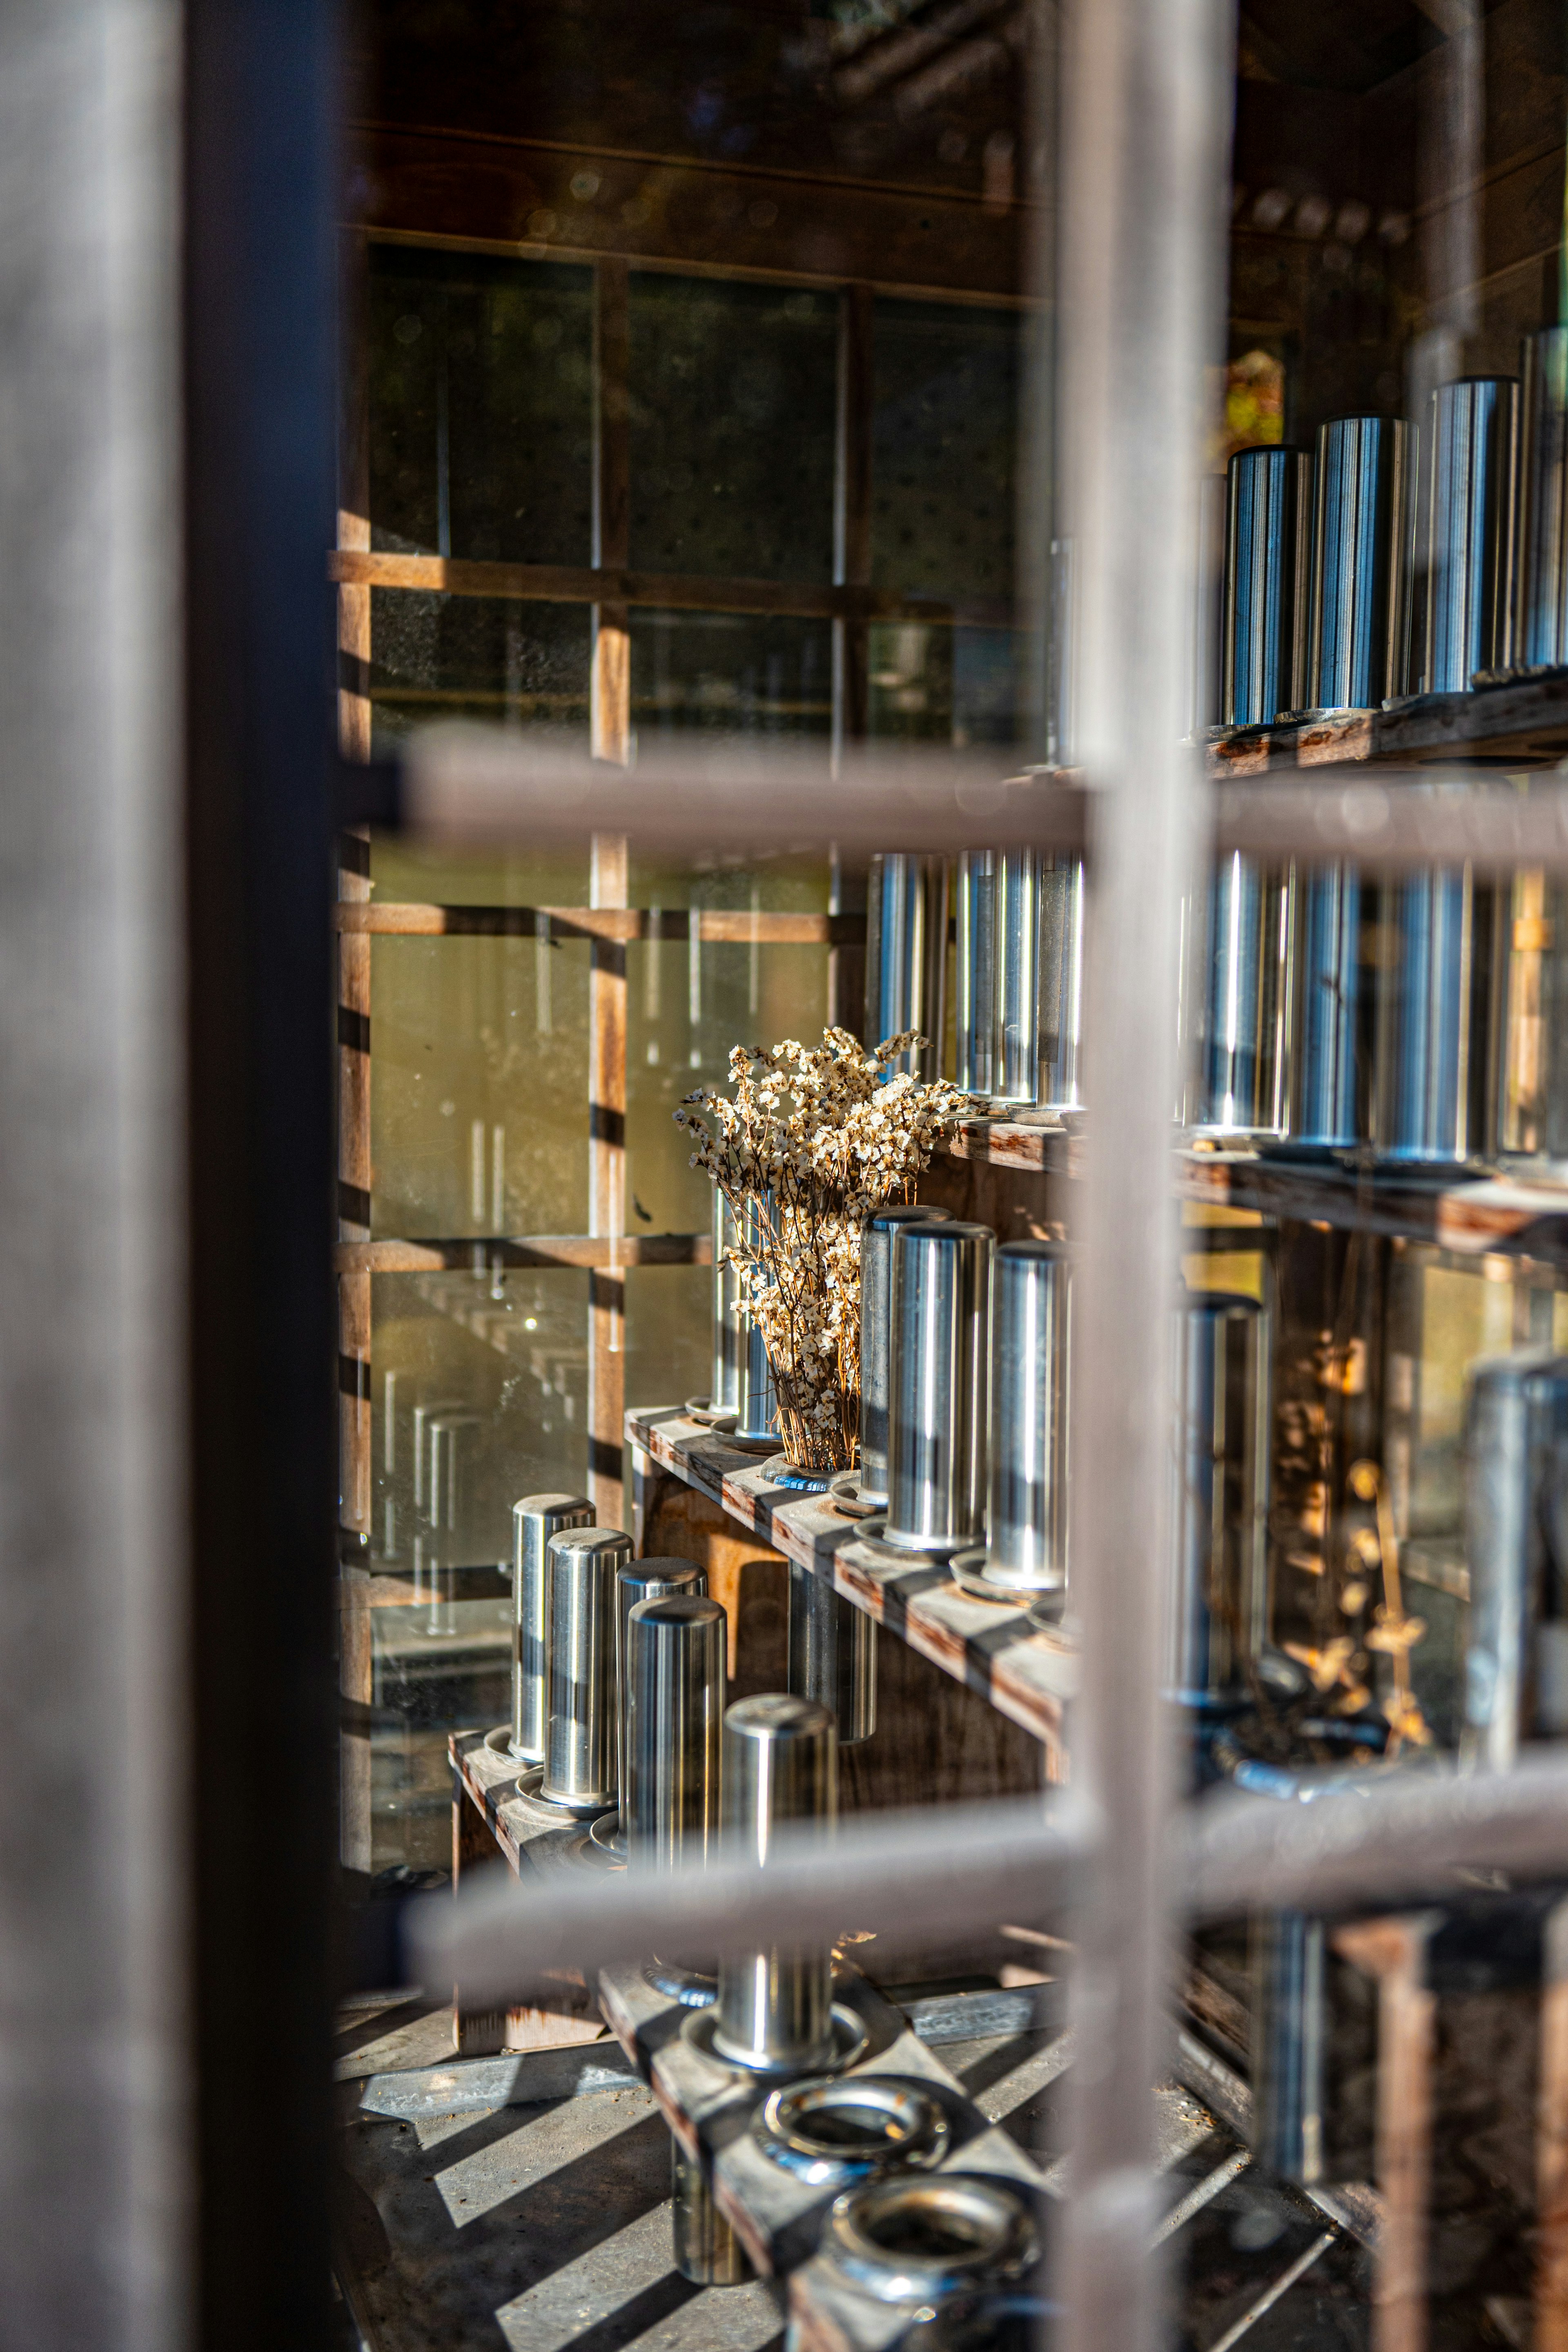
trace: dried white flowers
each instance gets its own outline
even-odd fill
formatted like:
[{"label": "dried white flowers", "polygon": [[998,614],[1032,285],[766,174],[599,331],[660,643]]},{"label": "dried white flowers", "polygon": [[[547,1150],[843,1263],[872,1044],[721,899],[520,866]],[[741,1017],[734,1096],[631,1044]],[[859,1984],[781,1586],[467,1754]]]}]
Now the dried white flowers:
[{"label": "dried white flowers", "polygon": [[787,1039],[773,1049],[735,1047],[729,1055],[734,1098],[704,1087],[691,1093],[674,1115],[697,1142],[692,1160],[726,1195],[742,1239],[733,1251],[747,1307],[763,1337],[776,1387],[781,1431],[791,1464],[817,1473],[849,1469],[858,1429],[860,1229],[866,1216],[892,1198],[908,1199],[939,1138],[960,1116],[966,1101],[946,1080],[920,1085],[907,1073],[886,1078],[891,1061],[921,1039],[913,1032],[889,1038],[868,1055],[847,1030],[828,1028],[818,1051]]}]

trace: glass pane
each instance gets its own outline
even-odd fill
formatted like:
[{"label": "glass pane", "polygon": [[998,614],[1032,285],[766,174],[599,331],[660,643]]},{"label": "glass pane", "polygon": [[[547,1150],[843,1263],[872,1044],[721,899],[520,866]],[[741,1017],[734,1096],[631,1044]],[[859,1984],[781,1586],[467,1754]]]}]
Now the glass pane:
[{"label": "glass pane", "polygon": [[832,719],[832,654],[829,623],[726,614],[638,611],[632,615],[632,713],[639,737],[653,740],[690,731],[774,736],[826,735]]},{"label": "glass pane", "polygon": [[378,245],[371,247],[368,311],[371,404],[370,478],[374,548],[485,561],[584,564],[590,559],[592,278],[584,269]]},{"label": "glass pane", "polygon": [[373,753],[389,757],[413,727],[434,720],[464,718],[531,730],[550,730],[567,743],[586,746],[590,635],[587,607],[376,588],[372,594],[372,663]]},{"label": "glass pane", "polygon": [[837,300],[833,294],[638,273],[632,278],[630,311],[631,562],[637,569],[814,583],[832,576]]},{"label": "glass pane", "polygon": [[1014,593],[1020,327],[1016,312],[882,299],[874,311],[873,575],[878,585],[950,602],[1010,604]]}]

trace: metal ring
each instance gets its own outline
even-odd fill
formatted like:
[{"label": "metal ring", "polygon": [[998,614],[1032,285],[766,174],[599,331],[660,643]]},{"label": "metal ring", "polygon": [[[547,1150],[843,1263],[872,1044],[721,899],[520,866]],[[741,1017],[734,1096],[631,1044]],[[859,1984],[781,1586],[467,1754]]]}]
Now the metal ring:
[{"label": "metal ring", "polygon": [[936,2166],[945,2155],[952,2135],[948,2118],[938,2100],[922,2084],[895,2076],[861,2074],[847,2077],[817,2076],[773,2091],[752,2117],[752,2130],[766,2156],[816,2188],[864,2179],[890,2168],[922,2168]]},{"label": "metal ring", "polygon": [[[682,2021],[679,2031],[683,2038],[711,2063],[736,2075],[765,2078],[767,2074],[792,2075],[795,2071],[787,2065],[774,2068],[748,2067],[715,2046],[714,2035],[718,2021],[716,2006],[694,2009]],[[840,2073],[858,2063],[868,2047],[871,2032],[863,2019],[845,2003],[835,2002],[830,2011],[836,2046],[830,2060],[811,2069],[814,2076],[831,2071]]]},{"label": "metal ring", "polygon": [[1065,1584],[1060,1579],[1052,1582],[1008,1580],[991,1572],[986,1565],[991,1556],[987,1547],[976,1547],[955,1554],[948,1563],[950,1575],[967,1595],[989,1602],[1023,1608],[1044,1608],[1053,1600],[1065,1606]]},{"label": "metal ring", "polygon": [[933,2178],[886,2179],[845,2192],[835,2201],[825,2230],[821,2250],[845,2275],[883,2302],[925,2304],[974,2286],[980,2280],[1016,2277],[1036,2259],[1037,2242],[1033,2216],[1020,2190],[988,2178],[951,2173]]}]

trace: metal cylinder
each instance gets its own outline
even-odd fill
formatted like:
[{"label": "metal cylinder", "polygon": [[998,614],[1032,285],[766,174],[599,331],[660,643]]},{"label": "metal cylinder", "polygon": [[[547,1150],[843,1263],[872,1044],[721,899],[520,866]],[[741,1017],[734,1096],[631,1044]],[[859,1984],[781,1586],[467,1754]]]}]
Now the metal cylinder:
[{"label": "metal cylinder", "polygon": [[1048,1108],[1059,1112],[1082,1108],[1082,1010],[1084,971],[1084,866],[1081,859],[1064,855],[1046,860],[1041,882],[1038,1098]]},{"label": "metal cylinder", "polygon": [[745,1321],[742,1310],[739,1270],[727,1255],[736,1240],[736,1223],[726,1195],[716,1184],[713,1189],[713,1314],[711,1391],[709,1403],[714,1412],[734,1412],[738,1405]]},{"label": "metal cylinder", "polygon": [[1568,327],[1559,325],[1526,337],[1522,341],[1520,415],[1520,512],[1514,659],[1523,667],[1568,663]]},{"label": "metal cylinder", "polygon": [[[722,1747],[722,1810],[726,1831],[765,1864],[774,1827],[785,1822],[810,1821],[830,1825],[837,1816],[837,1737],[832,1717],[821,1704],[792,1695],[771,1694],[738,1701],[726,1712]],[[741,2066],[761,2072],[807,2073],[826,2065],[834,2053],[831,1950],[774,1948],[722,1960],[713,2044],[720,2055]]]},{"label": "metal cylinder", "polygon": [[867,1041],[873,1047],[889,1036],[916,1030],[929,1042],[895,1058],[891,1072],[909,1071],[925,1080],[941,1075],[943,1051],[949,886],[947,862],[940,857],[892,854],[872,857],[868,890],[867,969]]},{"label": "metal cylinder", "polygon": [[1404,689],[1407,662],[1406,532],[1409,504],[1409,427],[1401,420],[1373,415],[1332,419],[1320,427],[1317,441],[1315,523],[1307,698],[1322,709],[1374,708]]},{"label": "metal cylinder", "polygon": [[1281,1134],[1286,1121],[1286,1021],[1290,900],[1288,877],[1237,852],[1217,864],[1209,890],[1194,1126],[1222,1132]]},{"label": "metal cylinder", "polygon": [[1277,445],[1240,450],[1230,459],[1222,647],[1224,718],[1229,725],[1268,724],[1280,712],[1297,708],[1304,698],[1308,562],[1310,540],[1310,459],[1303,450]]},{"label": "metal cylinder", "polygon": [[1468,1759],[1492,1769],[1509,1769],[1523,1742],[1568,1734],[1568,1358],[1539,1346],[1476,1362],[1468,1383],[1464,1462],[1466,1546],[1470,1588],[1463,1749]]},{"label": "metal cylinder", "polygon": [[545,1757],[541,1797],[572,1812],[593,1816],[616,1805],[617,1714],[616,1700],[616,1575],[631,1557],[631,1539],[618,1529],[591,1528],[563,1532],[550,1538],[547,1549],[549,1649],[547,1661]]},{"label": "metal cylinder", "polygon": [[793,1559],[789,1565],[787,1681],[790,1693],[821,1703],[834,1717],[839,1747],[863,1742],[873,1735],[876,1723],[876,1622],[836,1591],[827,1579]]},{"label": "metal cylinder", "polygon": [[1374,1048],[1374,1135],[1380,1157],[1418,1164],[1464,1161],[1487,1149],[1489,1099],[1491,940],[1496,894],[1493,887],[1478,885],[1467,868],[1421,871],[1383,886],[1377,967]]},{"label": "metal cylinder", "polygon": [[995,976],[994,984],[995,1037],[993,1093],[996,1099],[1034,1104],[1038,1096],[1041,915],[1041,862],[1033,849],[1016,849],[999,854],[996,863],[994,908]]},{"label": "metal cylinder", "polygon": [[1440,385],[1432,394],[1426,542],[1425,688],[1429,692],[1466,691],[1476,672],[1506,667],[1511,659],[1518,383],[1512,377],[1475,377]]},{"label": "metal cylinder", "polygon": [[549,1636],[546,1551],[551,1537],[566,1529],[591,1527],[595,1521],[594,1506],[583,1496],[548,1493],[523,1497],[513,1506],[513,1601],[511,1755],[531,1761],[542,1761],[546,1741],[546,1686]]},{"label": "metal cylinder", "polygon": [[1257,1300],[1231,1294],[1191,1293],[1179,1299],[1176,1315],[1176,1437],[1173,1508],[1173,1559],[1166,1627],[1166,1686],[1171,1696],[1186,1706],[1213,1706],[1238,1693],[1245,1660],[1258,1655],[1268,1633],[1267,1526],[1268,1401],[1263,1310]]},{"label": "metal cylinder", "polygon": [[644,1559],[618,1570],[616,1580],[616,1679],[618,1710],[620,1827],[624,1839],[628,1828],[627,1760],[629,1754],[629,1618],[639,1603],[672,1593],[707,1596],[707,1570],[686,1560],[672,1559]]},{"label": "metal cylinder", "polygon": [[702,1862],[718,1833],[721,1733],[726,1693],[727,1616],[720,1602],[690,1589],[672,1591],[637,1601],[626,1617],[624,1655],[623,1810],[628,1860],[663,1869]]},{"label": "metal cylinder", "polygon": [[952,1221],[901,1224],[894,1233],[890,1281],[889,1502],[885,1535],[889,1543],[921,1551],[950,1552],[979,1544],[984,1536],[991,1271],[995,1235],[986,1225]]},{"label": "metal cylinder", "polygon": [[1249,1927],[1251,2077],[1254,2094],[1252,2147],[1263,2168],[1276,2176],[1309,2188],[1326,2179],[1325,2106],[1328,2048],[1327,1936],[1324,1919],[1295,1910],[1255,1913]]},{"label": "metal cylinder", "polygon": [[688,2155],[671,2135],[673,2264],[681,2276],[697,2284],[714,2287],[740,2284],[755,2274],[732,2227],[720,2212],[699,2160]]},{"label": "metal cylinder", "polygon": [[1337,865],[1298,871],[1295,883],[1295,944],[1291,959],[1289,1133],[1292,1143],[1317,1148],[1349,1148],[1366,1139],[1369,1097],[1361,1019],[1360,962],[1361,882],[1355,868]]},{"label": "metal cylinder", "polygon": [[893,1236],[901,1223],[947,1221],[948,1211],[914,1204],[895,1204],[874,1212],[862,1227],[860,1268],[861,1294],[860,1366],[859,1489],[861,1501],[880,1505],[888,1500],[888,1439],[891,1255]]},{"label": "metal cylinder", "polygon": [[[737,1415],[735,1435],[756,1442],[776,1438],[778,1432],[776,1391],[763,1336],[747,1307],[738,1267],[734,1269],[737,1289],[735,1311],[737,1327],[734,1388],[731,1408]],[[761,1235],[763,1211],[757,1203],[748,1201],[742,1219],[734,1221],[732,1231],[739,1231],[748,1247],[755,1247]]]},{"label": "metal cylinder", "polygon": [[956,868],[955,1048],[956,1084],[961,1092],[989,1098],[994,1092],[994,901],[997,854],[986,849],[962,853]]},{"label": "metal cylinder", "polygon": [[1036,1589],[1061,1587],[1068,1578],[1068,1486],[1067,1466],[1070,1276],[1067,1250],[1060,1244],[1031,1240],[1002,1245],[995,1252],[993,1282],[993,1334],[991,1382],[988,1580]]}]

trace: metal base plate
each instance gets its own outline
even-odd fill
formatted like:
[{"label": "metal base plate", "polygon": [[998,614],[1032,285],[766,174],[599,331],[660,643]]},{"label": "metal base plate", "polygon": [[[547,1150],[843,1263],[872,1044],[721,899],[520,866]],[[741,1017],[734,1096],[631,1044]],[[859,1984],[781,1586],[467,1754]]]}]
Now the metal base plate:
[{"label": "metal base plate", "polygon": [[821,2075],[839,2074],[858,2062],[869,2046],[869,2029],[862,2019],[844,2003],[835,2002],[830,2012],[836,2043],[834,2053],[828,2060],[805,2066],[792,2063],[775,2066],[751,2065],[730,2056],[716,2046],[717,2006],[694,2010],[683,2020],[679,2030],[684,2039],[704,2055],[735,2074],[760,2079],[791,2080],[803,2074]]},{"label": "metal base plate", "polygon": [[888,1498],[879,1496],[874,1499],[863,1498],[858,1473],[848,1473],[832,1479],[827,1490],[830,1505],[843,1516],[855,1520],[865,1520],[886,1512]]},{"label": "metal base plate", "polygon": [[613,1859],[625,1864],[626,1857],[626,1841],[619,1812],[616,1811],[603,1813],[590,1823],[588,1833],[595,1845]]},{"label": "metal base plate", "polygon": [[921,1549],[889,1542],[882,1532],[886,1525],[885,1514],[879,1513],[862,1521],[858,1534],[844,1548],[840,1555],[847,1563],[863,1555],[866,1564],[883,1569],[921,1567],[945,1568],[952,1553],[948,1549]]},{"label": "metal base plate", "polygon": [[685,1401],[682,1409],[687,1416],[705,1426],[721,1432],[733,1425],[736,1417],[734,1412],[731,1409],[714,1407],[708,1397],[695,1397]]},{"label": "metal base plate", "polygon": [[576,1826],[587,1834],[596,1822],[609,1815],[618,1820],[618,1807],[586,1806],[572,1807],[544,1797],[540,1791],[542,1777],[542,1767],[535,1767],[519,1778],[518,1793],[538,1815],[563,1826]]},{"label": "metal base plate", "polygon": [[1058,1617],[1065,1607],[1066,1591],[1063,1584],[1006,1582],[989,1574],[986,1566],[990,1557],[987,1548],[981,1547],[955,1554],[947,1564],[952,1579],[968,1596],[994,1604],[1029,1610],[1037,1615],[1054,1601]]}]

